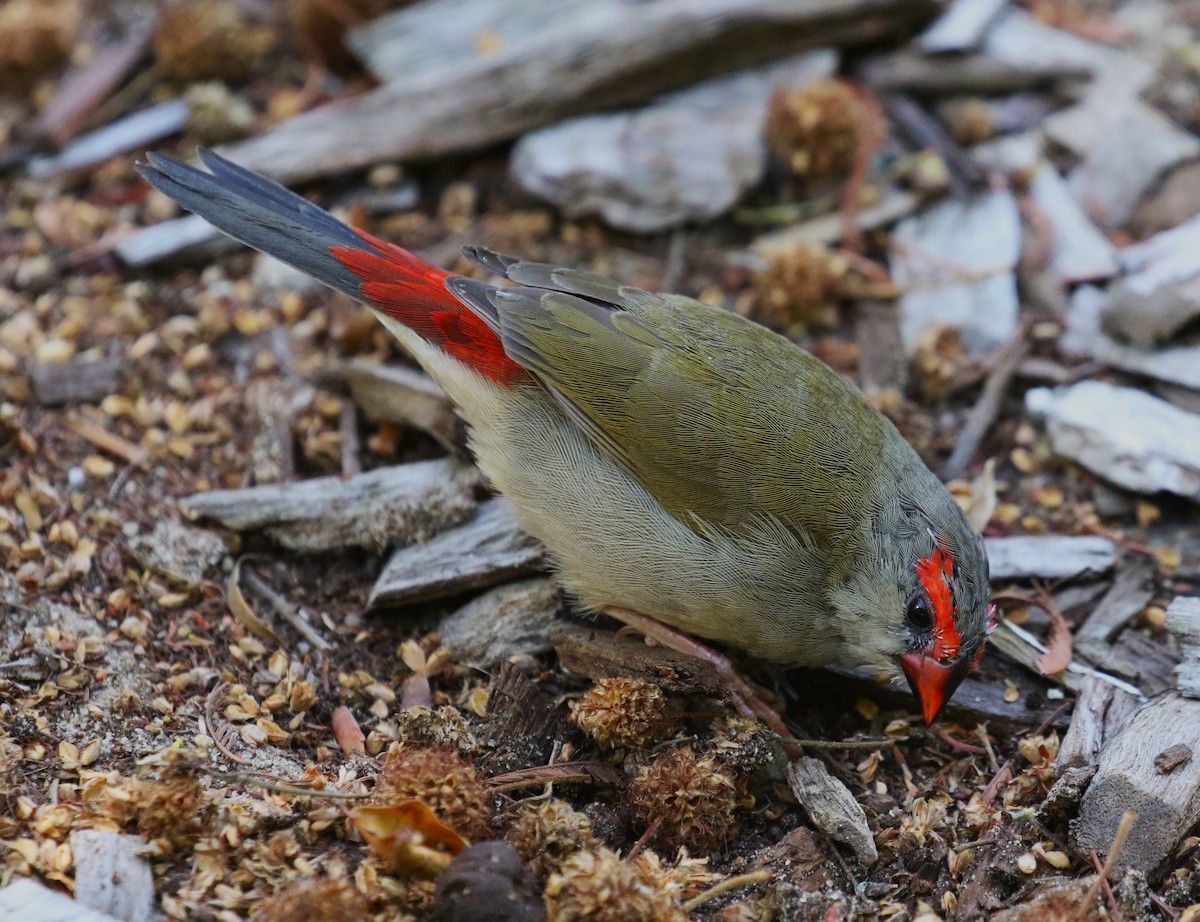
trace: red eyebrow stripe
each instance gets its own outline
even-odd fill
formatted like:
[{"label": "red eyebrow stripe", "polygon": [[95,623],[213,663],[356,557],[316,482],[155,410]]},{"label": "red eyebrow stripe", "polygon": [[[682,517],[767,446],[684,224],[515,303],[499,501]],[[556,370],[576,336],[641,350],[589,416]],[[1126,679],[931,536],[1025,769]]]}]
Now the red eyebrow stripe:
[{"label": "red eyebrow stripe", "polygon": [[958,654],[962,641],[955,619],[953,594],[950,583],[954,568],[953,559],[939,547],[930,557],[920,559],[916,566],[918,576],[932,606],[934,618],[934,635],[932,655],[935,659],[941,661],[952,658]]}]

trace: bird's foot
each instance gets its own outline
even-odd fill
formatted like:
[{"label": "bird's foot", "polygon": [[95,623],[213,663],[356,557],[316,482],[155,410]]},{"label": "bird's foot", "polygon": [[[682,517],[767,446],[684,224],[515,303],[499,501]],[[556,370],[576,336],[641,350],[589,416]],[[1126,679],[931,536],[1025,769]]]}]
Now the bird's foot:
[{"label": "bird's foot", "polygon": [[792,751],[795,738],[776,709],[766,702],[758,690],[738,672],[729,658],[685,633],[647,616],[624,608],[605,608],[604,613],[621,621],[650,639],[674,651],[706,661],[713,665],[727,693],[742,716],[758,719],[781,738],[789,755],[796,755]]}]

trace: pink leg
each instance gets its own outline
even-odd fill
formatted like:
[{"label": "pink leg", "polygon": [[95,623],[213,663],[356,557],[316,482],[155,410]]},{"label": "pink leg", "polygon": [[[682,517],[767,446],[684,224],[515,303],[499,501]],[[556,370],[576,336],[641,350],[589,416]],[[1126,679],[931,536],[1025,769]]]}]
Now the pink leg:
[{"label": "pink leg", "polygon": [[765,702],[749,682],[740,675],[727,657],[684,633],[652,618],[624,608],[605,608],[604,612],[667,648],[709,662],[714,666],[723,685],[739,713],[744,716],[759,719],[786,743],[794,739],[778,712]]}]

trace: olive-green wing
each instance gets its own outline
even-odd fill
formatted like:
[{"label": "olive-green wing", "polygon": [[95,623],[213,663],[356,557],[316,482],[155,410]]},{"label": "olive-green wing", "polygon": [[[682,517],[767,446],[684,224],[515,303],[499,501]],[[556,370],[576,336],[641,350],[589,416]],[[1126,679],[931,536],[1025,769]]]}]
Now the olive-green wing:
[{"label": "olive-green wing", "polygon": [[[781,520],[815,540],[836,539],[858,517],[848,505],[851,497],[866,497],[876,485],[866,483],[858,452],[882,448],[885,437],[873,411],[863,414],[863,397],[826,366],[785,339],[748,320],[688,298],[650,293],[587,273],[513,260],[478,250],[468,254],[521,287],[499,289],[463,278],[447,284],[497,328],[509,357],[534,373],[593,440],[628,470],[679,520],[695,528],[703,522],[738,531],[760,517]],[[860,420],[854,446],[847,443],[845,419]]]}]

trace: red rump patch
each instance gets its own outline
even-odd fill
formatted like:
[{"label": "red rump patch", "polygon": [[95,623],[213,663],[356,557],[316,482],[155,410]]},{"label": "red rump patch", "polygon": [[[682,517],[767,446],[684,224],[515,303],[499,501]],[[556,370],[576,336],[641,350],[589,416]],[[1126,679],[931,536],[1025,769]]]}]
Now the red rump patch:
[{"label": "red rump patch", "polygon": [[526,375],[526,371],[508,357],[499,338],[483,320],[445,289],[444,280],[453,275],[422,260],[402,248],[360,230],[355,231],[378,252],[350,247],[331,247],[330,253],[360,279],[360,290],[366,300],[467,366],[498,383],[510,383]]},{"label": "red rump patch", "polygon": [[956,657],[963,642],[955,621],[953,591],[950,583],[954,568],[953,559],[940,547],[929,557],[920,559],[916,566],[918,577],[930,601],[934,617],[932,655],[936,661],[944,661]]}]

